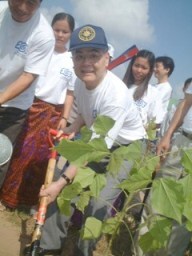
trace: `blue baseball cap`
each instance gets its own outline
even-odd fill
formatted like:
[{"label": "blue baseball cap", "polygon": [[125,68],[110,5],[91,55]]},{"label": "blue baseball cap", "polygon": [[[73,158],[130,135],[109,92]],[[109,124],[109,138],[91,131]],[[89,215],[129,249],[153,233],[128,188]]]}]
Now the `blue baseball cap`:
[{"label": "blue baseball cap", "polygon": [[82,48],[95,48],[102,49],[107,51],[108,49],[108,45],[104,30],[100,27],[88,24],[78,28],[77,29],[73,31],[72,36],[71,34],[70,45],[69,50],[71,51]]}]

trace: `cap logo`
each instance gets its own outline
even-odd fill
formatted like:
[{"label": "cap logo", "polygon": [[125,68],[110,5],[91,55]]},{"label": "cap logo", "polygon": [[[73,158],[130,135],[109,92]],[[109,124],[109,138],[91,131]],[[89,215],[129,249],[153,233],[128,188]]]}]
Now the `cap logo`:
[{"label": "cap logo", "polygon": [[87,26],[83,28],[82,28],[79,33],[79,39],[83,41],[91,41],[94,37],[95,39],[95,30],[91,27]]}]

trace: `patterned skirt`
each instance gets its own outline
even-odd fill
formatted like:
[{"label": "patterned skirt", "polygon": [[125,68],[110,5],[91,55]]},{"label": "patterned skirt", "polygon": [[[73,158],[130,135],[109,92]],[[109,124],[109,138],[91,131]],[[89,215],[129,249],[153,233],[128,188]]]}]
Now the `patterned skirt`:
[{"label": "patterned skirt", "polygon": [[0,192],[0,201],[5,205],[11,208],[16,208],[21,205],[30,206],[34,205],[38,203],[38,195],[41,187],[44,182],[47,167],[50,154],[50,145],[48,137],[49,128],[56,129],[62,112],[63,106],[55,106],[37,99],[35,99],[24,124],[22,131],[18,137],[16,144],[7,174]]}]

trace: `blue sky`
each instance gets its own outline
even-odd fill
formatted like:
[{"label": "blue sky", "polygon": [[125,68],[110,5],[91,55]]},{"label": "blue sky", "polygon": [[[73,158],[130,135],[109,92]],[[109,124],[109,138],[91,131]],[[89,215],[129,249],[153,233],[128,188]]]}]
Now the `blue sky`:
[{"label": "blue sky", "polygon": [[[170,81],[173,88],[173,97],[182,97],[181,87],[187,78],[192,77],[192,67],[191,63],[192,55],[192,0],[105,0],[43,0],[41,8],[50,22],[55,13],[63,11],[68,12],[73,15],[76,21],[76,27],[85,24],[89,23],[101,26],[104,28],[109,42],[115,47],[115,58],[135,43],[139,49],[147,49],[153,51],[156,56],[165,55],[172,57],[175,62],[175,69],[170,78]],[[128,62],[114,70],[115,73],[122,78],[125,72]],[[152,78],[152,83],[156,82],[156,78]]]},{"label": "blue sky", "polygon": [[181,87],[183,83],[187,78],[192,77],[192,0],[149,0],[149,22],[154,26],[155,39],[153,43],[150,47],[156,55],[163,55],[165,54],[170,56],[174,59],[175,63],[175,69],[170,79],[172,86],[177,90],[176,94],[181,91],[177,87]]}]

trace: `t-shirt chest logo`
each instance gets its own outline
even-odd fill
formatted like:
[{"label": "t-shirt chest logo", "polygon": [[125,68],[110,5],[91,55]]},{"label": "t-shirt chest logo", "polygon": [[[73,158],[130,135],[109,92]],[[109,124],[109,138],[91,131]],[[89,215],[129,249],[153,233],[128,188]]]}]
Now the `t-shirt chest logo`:
[{"label": "t-shirt chest logo", "polygon": [[148,104],[142,99],[139,99],[135,102],[138,107],[143,108]]},{"label": "t-shirt chest logo", "polygon": [[27,53],[27,47],[28,47],[27,43],[22,41],[18,41],[15,46],[15,50],[16,49],[18,54],[26,55]]},{"label": "t-shirt chest logo", "polygon": [[63,68],[61,68],[60,73],[60,74],[68,80],[70,80],[72,77],[72,73],[69,69]]}]

